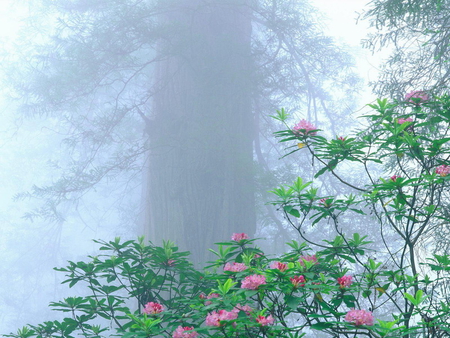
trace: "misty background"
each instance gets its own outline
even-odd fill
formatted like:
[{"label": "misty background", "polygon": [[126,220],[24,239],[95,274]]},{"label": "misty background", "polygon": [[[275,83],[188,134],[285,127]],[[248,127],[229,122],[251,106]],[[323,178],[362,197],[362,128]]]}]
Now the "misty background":
[{"label": "misty background", "polygon": [[[265,204],[273,198],[267,191],[300,175],[305,179],[313,179],[307,158],[280,160],[284,149],[277,144],[271,133],[283,128],[267,117],[283,106],[294,115],[292,123],[304,118],[313,122],[329,137],[344,136],[359,126],[358,116],[364,112],[364,105],[376,99],[368,83],[377,79],[378,66],[386,52],[375,54],[360,46],[368,31],[368,24],[357,20],[365,5],[361,0],[339,0],[284,1],[284,5],[298,6],[294,14],[267,6],[259,8],[254,22],[248,21],[250,13],[232,8],[229,13],[205,11],[194,12],[188,5],[178,12],[165,9],[173,0],[163,4],[156,21],[143,15],[140,23],[129,18],[140,13],[136,7],[120,16],[121,1],[94,1],[99,7],[89,9],[89,1],[60,1],[61,10],[45,1],[11,2],[1,0],[0,15],[3,65],[7,65],[2,81],[0,143],[1,178],[0,209],[1,222],[0,333],[8,333],[28,323],[35,324],[61,315],[49,312],[46,304],[78,292],[59,285],[65,276],[52,270],[64,265],[67,260],[77,261],[96,253],[97,246],[91,239],[133,239],[142,234],[156,243],[164,239],[174,240],[184,250],[193,251],[194,262],[215,242],[228,239],[232,232],[247,232],[252,237],[261,237],[268,252],[280,252],[293,235],[278,212]],[[320,183],[325,193],[346,193],[341,186],[331,186],[325,176]],[[286,26],[277,31],[267,13],[278,11]],[[206,48],[196,40],[208,19],[215,30],[205,33]],[[88,16],[90,11],[115,18],[114,22]],[[202,244],[188,247],[201,237]],[[235,27],[232,31],[222,32],[223,27]],[[58,36],[59,41],[50,41],[49,36]],[[191,110],[201,113],[186,117]],[[192,31],[178,28],[187,24]],[[181,111],[178,107],[189,107],[189,111]]]}]

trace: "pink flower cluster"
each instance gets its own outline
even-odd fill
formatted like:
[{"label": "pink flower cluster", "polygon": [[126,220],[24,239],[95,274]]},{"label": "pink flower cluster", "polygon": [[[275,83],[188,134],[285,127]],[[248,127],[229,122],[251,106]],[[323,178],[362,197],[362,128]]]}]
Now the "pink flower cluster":
[{"label": "pink flower cluster", "polygon": [[[194,327],[186,327],[178,326],[178,328],[173,332],[172,337],[175,338],[194,338],[198,337],[199,334],[197,332],[193,331]],[[190,331],[191,332],[186,332],[186,331]]]},{"label": "pink flower cluster", "polygon": [[240,272],[245,270],[249,268],[243,263],[240,263],[234,262],[232,263],[226,263],[223,270],[225,271],[236,272]]},{"label": "pink flower cluster", "polygon": [[254,309],[252,308],[248,305],[243,305],[237,304],[232,311],[239,313],[239,311],[243,311],[247,314],[245,315],[250,315],[250,314]]},{"label": "pink flower cluster", "polygon": [[302,275],[298,276],[295,276],[289,279],[294,287],[295,288],[301,287],[305,286],[305,281],[306,283],[305,277]]},{"label": "pink flower cluster", "polygon": [[266,317],[259,315],[256,319],[257,322],[262,326],[272,325],[274,322],[274,318],[270,315]]},{"label": "pink flower cluster", "polygon": [[358,310],[352,309],[346,314],[345,318],[344,318],[346,322],[352,323],[357,326],[362,325],[372,326],[374,323],[374,317],[372,313],[372,312],[364,310]]},{"label": "pink flower cluster", "polygon": [[249,236],[247,234],[243,233],[233,233],[232,237],[230,238],[233,240],[237,242],[240,242],[242,240],[249,239]]},{"label": "pink flower cluster", "polygon": [[418,105],[423,102],[425,102],[429,100],[430,98],[425,91],[411,91],[405,95],[405,101]]},{"label": "pink flower cluster", "polygon": [[443,177],[447,176],[450,172],[450,166],[446,165],[439,165],[435,170],[436,174],[441,175],[439,176]]},{"label": "pink flower cluster", "polygon": [[265,276],[256,274],[254,275],[246,276],[242,282],[241,287],[242,288],[246,289],[255,290],[261,285],[266,284],[266,280]]},{"label": "pink flower cluster", "polygon": [[397,179],[401,177],[400,176],[394,175],[390,177],[390,180],[394,182],[396,182]]},{"label": "pink flower cluster", "polygon": [[233,320],[237,318],[238,316],[238,311],[232,310],[233,311],[219,310],[218,312],[214,311],[208,314],[205,322],[207,326],[213,326],[220,327],[221,325],[220,321],[229,320]]},{"label": "pink flower cluster", "polygon": [[[220,321],[225,321],[237,319],[240,311],[243,311],[248,317],[255,310],[248,305],[243,305],[237,304],[231,311],[221,310],[212,312],[207,315],[205,323],[208,326],[214,326],[219,327],[225,325]],[[263,326],[273,324],[274,320],[271,315],[267,317],[259,316],[255,320]]]},{"label": "pink flower cluster", "polygon": [[295,134],[300,135],[306,136],[309,135],[316,135],[316,132],[312,132],[312,130],[316,130],[318,128],[311,123],[303,119],[296,124],[295,124],[292,130]]},{"label": "pink flower cluster", "polygon": [[280,272],[284,272],[288,267],[287,264],[277,261],[275,261],[271,263],[270,266],[271,269],[276,269],[282,271]]},{"label": "pink flower cluster", "polygon": [[350,286],[353,282],[352,280],[352,276],[348,275],[345,275],[345,276],[337,278],[337,281],[341,288],[345,288]]},{"label": "pink flower cluster", "polygon": [[152,315],[160,313],[164,310],[164,308],[161,304],[153,302],[149,302],[144,306],[143,313],[147,314]]},{"label": "pink flower cluster", "polygon": [[413,119],[410,117],[406,118],[399,118],[397,121],[399,125],[400,123],[400,125],[406,122],[413,122]]},{"label": "pink flower cluster", "polygon": [[314,264],[318,264],[318,261],[316,255],[304,255],[306,256],[301,256],[299,260],[301,266],[305,266],[305,261],[310,262],[314,262]]}]

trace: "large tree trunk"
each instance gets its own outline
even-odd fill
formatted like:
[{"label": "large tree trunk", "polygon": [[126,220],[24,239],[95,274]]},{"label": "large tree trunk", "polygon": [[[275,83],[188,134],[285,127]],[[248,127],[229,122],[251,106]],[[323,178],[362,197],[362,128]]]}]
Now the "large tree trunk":
[{"label": "large tree trunk", "polygon": [[156,77],[158,89],[154,97],[150,138],[151,149],[148,161],[145,222],[148,239],[158,245],[164,240],[172,240],[183,250],[191,251],[195,262],[199,264],[212,257],[206,254],[214,242],[228,240],[233,232],[246,232],[253,235],[255,228],[253,165],[251,93],[251,21],[250,8],[245,5],[246,0],[216,0],[212,1],[186,0],[174,10],[165,15],[164,19],[176,24],[171,36],[162,43],[160,53],[169,56],[159,63]]}]

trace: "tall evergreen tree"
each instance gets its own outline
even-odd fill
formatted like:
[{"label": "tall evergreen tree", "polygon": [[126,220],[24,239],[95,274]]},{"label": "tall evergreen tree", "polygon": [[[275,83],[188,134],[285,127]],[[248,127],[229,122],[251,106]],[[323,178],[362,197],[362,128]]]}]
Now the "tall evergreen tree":
[{"label": "tall evergreen tree", "polygon": [[189,0],[182,1],[170,11],[163,14],[161,20],[173,29],[173,33],[159,43],[158,54],[164,58],[156,67],[156,83],[153,101],[148,109],[150,117],[148,129],[150,149],[147,164],[147,186],[145,198],[144,223],[150,239],[160,242],[165,239],[174,240],[201,260],[211,244],[229,236],[233,232],[255,233],[255,215],[253,167],[253,137],[251,96],[254,73],[251,54],[251,12],[248,0],[232,1],[207,1]]}]

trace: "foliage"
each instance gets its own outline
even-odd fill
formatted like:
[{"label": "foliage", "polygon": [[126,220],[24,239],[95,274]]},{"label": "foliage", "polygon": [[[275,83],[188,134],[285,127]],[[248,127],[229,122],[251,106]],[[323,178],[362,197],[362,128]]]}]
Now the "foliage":
[{"label": "foliage", "polygon": [[[448,282],[433,266],[426,267],[422,266],[429,259],[435,262],[445,251],[424,260],[423,254],[437,249],[433,240],[435,234],[447,231],[446,221],[449,215],[443,205],[448,200],[449,147],[450,97],[446,95],[432,98],[427,93],[416,91],[406,95],[404,100],[395,102],[379,99],[376,104],[369,105],[375,112],[367,116],[369,128],[353,137],[337,137],[329,141],[316,133],[299,133],[293,128],[278,132],[281,142],[301,142],[290,147],[292,153],[307,149],[321,167],[316,174],[316,179],[327,171],[354,190],[354,194],[345,196],[320,196],[310,182],[303,182],[300,178],[292,185],[273,190],[287,217],[305,240],[311,242],[304,234],[302,229],[310,221],[313,225],[322,219],[328,219],[338,234],[345,238],[343,229],[339,222],[345,214],[358,213],[368,210],[378,223],[378,238],[385,248],[376,254],[388,277],[397,287],[392,290],[394,294],[401,289],[407,300],[399,304],[395,295],[389,298],[390,310],[405,327],[406,333],[413,334],[421,321],[430,322],[446,314],[446,294]],[[352,171],[366,173],[366,185],[356,186],[347,182],[339,175],[339,167],[350,160],[353,164]],[[284,111],[278,111],[277,119],[286,123],[287,117]],[[380,178],[372,174],[381,172],[386,176]],[[427,293],[426,301],[422,302],[422,292]],[[359,259],[352,257],[351,262],[357,263]],[[381,293],[387,291],[383,286]]]},{"label": "foliage", "polygon": [[[94,257],[88,262],[69,262],[68,267],[56,269],[67,274],[67,285],[85,284],[90,292],[88,296],[71,297],[49,304],[55,310],[64,312],[68,315],[63,321],[48,321],[38,325],[30,325],[6,336],[19,338],[38,337],[103,337],[107,336],[138,337],[171,336],[178,327],[191,328],[202,337],[302,337],[311,329],[345,337],[357,334],[373,337],[392,337],[398,335],[399,329],[403,333],[420,331],[428,327],[438,327],[443,332],[448,332],[448,306],[444,303],[432,313],[429,308],[430,299],[423,292],[439,281],[418,281],[412,276],[384,270],[381,264],[369,259],[360,263],[366,253],[364,246],[369,242],[355,233],[350,239],[338,236],[323,249],[312,253],[308,247],[295,241],[288,243],[290,251],[275,259],[270,259],[252,244],[256,241],[248,240],[221,242],[216,252],[217,260],[204,272],[196,271],[186,259],[187,253],[178,252],[173,243],[167,242],[162,248],[144,244],[143,240],[121,242],[118,238],[112,242],[97,241],[104,254]],[[362,309],[370,307],[376,313],[390,302],[401,303],[405,300],[414,306],[413,315],[437,316],[431,321],[422,321],[406,330],[402,315],[386,320],[377,319],[376,323],[369,322],[356,325],[347,319],[353,308]],[[448,272],[450,268],[449,256],[438,256],[433,260],[432,269]],[[264,282],[253,288],[244,288],[245,280],[254,275],[265,276]],[[225,262],[238,262],[246,266],[245,270],[237,272],[223,270]],[[161,304],[163,309],[152,313],[145,313],[146,305],[151,302]],[[361,268],[360,272],[349,275],[349,263],[354,261],[356,257]],[[219,313],[230,315],[229,319],[216,321],[208,319]],[[420,284],[421,288],[414,294],[408,293],[409,289]],[[350,277],[347,283],[341,282],[343,276]]]},{"label": "foliage", "polygon": [[[350,185],[355,194],[347,196],[321,196],[313,182],[305,182],[299,177],[293,184],[274,189],[277,204],[305,242],[291,241],[287,252],[274,259],[265,255],[246,234],[234,234],[231,241],[221,242],[214,252],[216,259],[204,271],[197,271],[187,260],[187,253],[179,251],[173,243],[165,242],[163,246],[145,245],[142,237],[137,241],[98,241],[104,254],[94,257],[88,262],[70,262],[67,267],[58,269],[66,274],[69,286],[82,283],[88,287],[89,296],[73,297],[49,305],[70,315],[62,321],[52,321],[26,327],[7,337],[73,337],[77,334],[86,337],[118,336],[127,337],[301,337],[319,331],[334,337],[444,337],[450,334],[449,284],[450,256],[445,252],[422,259],[420,248],[431,250],[433,243],[427,239],[430,233],[444,227],[448,220],[440,202],[445,199],[450,175],[449,146],[450,96],[430,98],[421,92],[408,96],[404,102],[390,102],[381,99],[371,106],[375,112],[366,116],[371,127],[353,137],[338,137],[327,141],[312,124],[302,121],[291,128],[287,124],[288,115],[281,109],[275,117],[289,128],[276,133],[282,142],[294,142],[289,152],[308,151],[320,165],[316,178],[328,171],[344,183],[337,170],[343,163],[350,161],[356,166],[363,166],[368,178],[365,186]],[[384,251],[372,252],[366,235],[344,233],[338,221],[346,215],[365,213],[363,206],[370,209],[379,226],[379,237],[385,245]],[[302,232],[309,222],[313,225],[326,218],[337,234],[333,240],[314,243]],[[379,179],[371,174],[374,165],[382,167],[389,160],[396,162],[396,170]],[[388,232],[393,232],[398,239],[389,243],[384,240]]]}]

